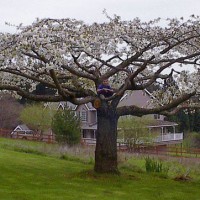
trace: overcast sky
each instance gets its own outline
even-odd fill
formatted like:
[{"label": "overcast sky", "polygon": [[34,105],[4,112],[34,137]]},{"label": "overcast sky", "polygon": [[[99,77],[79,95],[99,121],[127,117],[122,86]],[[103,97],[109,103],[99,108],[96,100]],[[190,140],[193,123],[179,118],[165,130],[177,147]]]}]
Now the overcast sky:
[{"label": "overcast sky", "polygon": [[37,18],[74,18],[82,20],[89,23],[94,22],[102,22],[106,20],[105,16],[102,13],[103,9],[107,10],[108,14],[112,16],[114,14],[120,15],[124,20],[129,20],[138,17],[144,21],[146,21],[160,17],[164,19],[170,17],[181,17],[188,18],[191,14],[200,15],[200,0],[0,0],[0,32],[13,32],[14,29],[5,25],[5,22],[9,22],[17,25],[21,23],[26,24],[31,24]]}]

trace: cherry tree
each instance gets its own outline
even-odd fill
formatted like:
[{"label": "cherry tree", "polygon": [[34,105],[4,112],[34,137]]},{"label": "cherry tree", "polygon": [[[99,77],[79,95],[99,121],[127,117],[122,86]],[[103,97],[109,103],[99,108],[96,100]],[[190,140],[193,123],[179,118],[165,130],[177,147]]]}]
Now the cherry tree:
[{"label": "cherry tree", "polygon": [[[105,12],[107,22],[89,24],[73,19],[45,19],[37,20],[29,26],[18,25],[18,32],[14,34],[4,33],[0,33],[0,90],[7,90],[22,97],[38,101],[51,102],[68,101],[78,105],[90,102],[97,108],[97,140],[95,154],[95,163],[94,170],[97,172],[104,172],[113,173],[118,172],[117,163],[117,123],[120,116],[128,115],[141,116],[151,114],[171,114],[178,110],[187,106],[184,102],[199,93],[199,73],[198,71],[200,63],[200,19],[196,16],[192,16],[189,20],[179,19],[168,19],[162,24],[159,18],[148,22],[142,22],[137,18],[130,21],[124,21],[118,16],[110,17]],[[133,105],[129,106],[117,107],[121,98],[127,91],[142,90],[152,85],[157,82],[162,83],[166,82],[172,76],[178,85],[178,89],[172,85],[165,85],[162,90],[156,91],[155,95],[159,101],[154,101],[154,106],[150,108],[141,108]],[[115,93],[110,97],[101,99],[97,94],[96,90],[98,86],[103,80],[109,78],[111,84],[115,89]],[[57,90],[56,94],[37,95],[32,92],[39,83],[44,85],[50,89]],[[193,68],[193,71],[185,70],[184,66],[188,67],[187,69]]]}]

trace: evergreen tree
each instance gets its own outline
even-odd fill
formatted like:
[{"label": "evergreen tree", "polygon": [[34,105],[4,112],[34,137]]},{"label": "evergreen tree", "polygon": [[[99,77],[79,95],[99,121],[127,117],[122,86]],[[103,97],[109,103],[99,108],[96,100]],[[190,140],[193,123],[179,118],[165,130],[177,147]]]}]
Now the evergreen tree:
[{"label": "evergreen tree", "polygon": [[196,109],[194,115],[194,124],[193,131],[198,132],[200,133],[200,110],[198,109]]},{"label": "evergreen tree", "polygon": [[80,119],[74,115],[74,112],[70,110],[64,109],[66,110],[58,110],[54,116],[52,120],[52,129],[56,136],[56,140],[60,143],[65,143],[69,145],[79,144],[81,138],[80,123]]}]

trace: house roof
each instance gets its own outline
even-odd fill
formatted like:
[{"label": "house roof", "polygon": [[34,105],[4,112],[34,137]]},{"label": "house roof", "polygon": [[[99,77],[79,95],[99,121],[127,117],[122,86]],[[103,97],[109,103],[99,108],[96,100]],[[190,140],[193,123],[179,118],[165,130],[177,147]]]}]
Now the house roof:
[{"label": "house roof", "polygon": [[152,106],[150,101],[152,97],[149,92],[148,92],[145,90],[135,90],[137,91],[133,91],[124,95],[119,103],[118,107],[125,106],[129,106],[134,105],[139,107],[148,108],[152,107]]},{"label": "house roof", "polygon": [[[43,106],[48,107],[51,109],[56,109],[63,108],[61,109],[68,108],[72,110],[76,110],[78,106],[79,105],[76,105],[70,102],[47,102],[49,103],[45,103],[45,105]],[[87,109],[90,110],[96,110],[92,105],[92,103],[88,102],[90,103],[84,104]]]},{"label": "house roof", "polygon": [[147,126],[150,128],[157,127],[167,127],[172,126],[170,127],[174,126],[178,126],[178,124],[174,122],[167,121],[161,120],[154,120],[149,123],[151,124]]},{"label": "house roof", "polygon": [[[146,107],[151,108],[152,106],[150,102],[151,99],[154,98],[155,98],[150,92],[145,89],[146,90],[139,90],[133,91],[124,95],[119,103],[118,107],[125,106],[135,105],[139,107],[148,108]],[[73,110],[76,110],[78,106],[70,102],[51,102],[45,104],[45,107],[50,107],[48,108],[55,109],[62,108],[64,109],[65,107],[69,108]],[[92,103],[89,102],[89,103],[84,104],[87,109],[91,111],[97,110],[93,107]]]},{"label": "house roof", "polygon": [[24,132],[29,133],[33,131],[34,130],[29,129],[27,125],[23,124],[21,124],[17,126],[16,125],[15,129],[10,133],[13,134],[16,132]]},{"label": "house roof", "polygon": [[20,124],[22,125],[18,125],[14,130],[18,130],[27,131],[32,131],[31,128],[30,130],[26,124]]}]

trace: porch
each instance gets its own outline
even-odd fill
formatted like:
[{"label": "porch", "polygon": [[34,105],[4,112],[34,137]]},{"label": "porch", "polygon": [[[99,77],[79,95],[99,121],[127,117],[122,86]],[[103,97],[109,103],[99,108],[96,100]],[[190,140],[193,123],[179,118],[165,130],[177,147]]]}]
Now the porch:
[{"label": "porch", "polygon": [[[183,139],[183,133],[167,133],[169,134],[164,134],[156,137],[154,138],[153,138],[152,142],[155,143],[157,143],[168,142],[168,143],[176,141],[179,142],[177,141],[181,142]],[[95,138],[87,137],[88,138],[84,137],[82,139],[83,143],[87,144],[88,145],[94,145],[96,144],[96,140]],[[125,145],[125,142],[120,140],[119,139],[117,143],[120,145],[121,144]],[[142,141],[139,142],[142,143]]]},{"label": "porch", "polygon": [[[183,133],[177,133],[176,131],[176,127],[178,124],[174,122],[165,121],[161,120],[154,120],[151,125],[147,126],[148,127],[148,131],[145,137],[141,138],[137,138],[137,142],[140,144],[149,143],[166,143],[175,142],[180,143],[183,139]],[[89,145],[95,145],[96,143],[96,131],[97,127],[96,123],[89,126],[83,126],[82,129],[82,142]],[[117,140],[118,145],[123,144],[125,145],[125,141],[124,138],[122,138]]]},{"label": "porch", "polygon": [[183,140],[183,133],[166,133],[168,134],[163,134],[154,138],[153,141],[154,142],[163,142],[178,141]]}]

